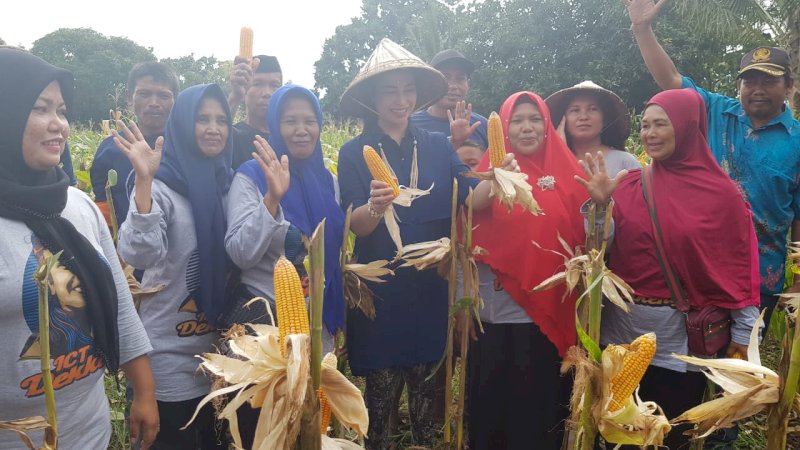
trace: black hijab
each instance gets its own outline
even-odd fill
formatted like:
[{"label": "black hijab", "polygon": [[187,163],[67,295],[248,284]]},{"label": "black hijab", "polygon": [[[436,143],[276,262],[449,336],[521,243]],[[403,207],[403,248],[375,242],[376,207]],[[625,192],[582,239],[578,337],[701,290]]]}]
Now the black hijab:
[{"label": "black hijab", "polygon": [[69,181],[67,176],[58,166],[42,171],[33,170],[24,162],[22,151],[23,136],[32,107],[43,90],[53,81],[58,82],[67,107],[71,104],[73,89],[73,77],[69,72],[55,67],[26,51],[11,47],[0,47],[0,216],[25,223],[53,254],[63,251],[58,262],[78,277],[91,323],[96,352],[104,361],[109,371],[116,372],[119,367],[119,349],[117,320],[118,302],[116,287],[109,265],[84,236],[79,233],[72,224],[60,215],[67,203]]}]

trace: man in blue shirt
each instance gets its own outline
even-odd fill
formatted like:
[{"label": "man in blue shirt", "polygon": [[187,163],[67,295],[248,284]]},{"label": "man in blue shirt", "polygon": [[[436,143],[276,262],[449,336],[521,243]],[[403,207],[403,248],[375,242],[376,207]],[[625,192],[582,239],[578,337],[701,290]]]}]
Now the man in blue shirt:
[{"label": "man in blue shirt", "polygon": [[[453,136],[453,146],[456,150],[468,139],[476,142],[485,149],[488,145],[487,128],[487,119],[481,115],[471,112],[471,105],[464,107],[465,101],[470,88],[470,78],[476,66],[456,50],[448,49],[437,53],[429,64],[443,74],[448,84],[448,91],[443,97],[425,110],[419,111],[413,114],[410,119],[412,125],[430,132],[441,132],[447,136],[451,136],[451,120],[465,120],[468,115],[470,128],[459,127],[466,130],[466,136]],[[462,107],[458,108],[460,102]]]},{"label": "man in blue shirt", "polygon": [[[670,58],[658,42],[651,25],[666,1],[640,0],[625,0],[631,20],[633,32],[648,70],[662,89],[690,88],[696,90],[704,99],[708,115],[708,143],[717,161],[739,187],[752,207],[754,224],[759,243],[762,307],[767,307],[766,324],[777,299],[776,294],[783,292],[788,233],[793,241],[800,240],[800,124],[794,117],[785,101],[792,91],[793,81],[790,75],[788,54],[780,48],[760,47],[752,50],[743,57],[737,77],[738,100],[702,89],[690,79],[681,75]],[[800,277],[795,277],[795,284],[787,290],[800,293]]]},{"label": "man in blue shirt", "polygon": [[[179,89],[178,78],[174,71],[164,63],[149,61],[135,65],[129,73],[126,89],[128,105],[133,109],[137,126],[150,146],[154,148],[156,139],[164,134],[165,126]],[[100,143],[89,171],[96,202],[110,224],[105,188],[108,178],[108,170],[113,169],[118,173],[118,182],[111,190],[117,221],[120,226],[125,220],[129,207],[128,188],[129,176],[132,172],[132,167],[127,157],[119,150],[111,137],[107,137]]]}]

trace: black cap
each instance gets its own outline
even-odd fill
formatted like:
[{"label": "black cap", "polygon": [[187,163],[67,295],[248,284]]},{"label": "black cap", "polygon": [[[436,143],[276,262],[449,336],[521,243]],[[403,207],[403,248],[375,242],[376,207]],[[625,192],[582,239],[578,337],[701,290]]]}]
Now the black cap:
[{"label": "black cap", "polygon": [[458,67],[468,75],[471,75],[475,69],[475,65],[461,53],[453,49],[446,49],[436,54],[430,61],[430,65],[438,69],[445,65],[452,65]]},{"label": "black cap", "polygon": [[789,71],[789,66],[790,62],[788,53],[784,49],[773,47],[757,47],[746,54],[742,59],[740,65],[740,70],[737,77],[739,77],[744,73],[751,70],[757,70],[779,78]]},{"label": "black cap", "polygon": [[273,73],[275,72],[282,73],[280,65],[276,57],[272,56],[264,55],[257,55],[253,58],[258,58],[260,62],[258,67],[255,72],[258,73]]}]

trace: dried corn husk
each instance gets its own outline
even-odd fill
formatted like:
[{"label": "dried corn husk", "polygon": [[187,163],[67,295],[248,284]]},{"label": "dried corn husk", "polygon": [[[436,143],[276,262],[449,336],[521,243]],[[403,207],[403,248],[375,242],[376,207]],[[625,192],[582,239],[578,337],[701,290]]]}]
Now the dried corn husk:
[{"label": "dried corn husk", "polygon": [[[598,259],[603,258],[603,252],[593,249],[587,255],[581,254],[579,247],[572,251],[559,235],[559,240],[566,249],[566,255],[552,250],[547,250],[565,257],[565,270],[555,274],[539,283],[534,289],[536,291],[550,289],[561,284],[567,284],[567,293],[573,292],[581,282],[586,287],[590,286],[589,277],[593,263]],[[628,302],[633,302],[632,294],[633,290],[626,282],[603,265],[603,269],[597,277],[601,280],[595,282],[601,283],[603,295],[610,301],[625,312],[629,312]],[[532,243],[542,249],[537,242]]]},{"label": "dried corn husk", "polygon": [[347,301],[348,307],[352,309],[360,309],[369,319],[374,320],[376,314],[374,304],[374,294],[367,284],[364,280],[371,281],[377,283],[382,283],[386,281],[383,277],[395,275],[393,271],[386,267],[390,263],[385,260],[378,260],[365,264],[354,263],[346,264],[342,267],[344,282],[344,295]]},{"label": "dried corn husk", "polygon": [[637,445],[641,446],[662,445],[664,438],[671,428],[668,420],[659,406],[654,402],[644,402],[638,395],[638,391],[627,399],[624,407],[612,413],[609,409],[612,399],[612,387],[610,382],[623,368],[623,362],[627,353],[631,350],[628,345],[617,345],[611,344],[606,347],[602,354],[602,391],[600,418],[598,422],[598,430],[607,442],[623,445]]},{"label": "dried corn husk", "polygon": [[544,213],[533,196],[532,193],[532,187],[527,180],[528,176],[523,173],[510,171],[498,168],[492,168],[486,172],[470,172],[465,175],[484,180],[491,181],[491,187],[490,196],[496,197],[500,202],[508,207],[510,214],[515,203],[519,204],[526,210],[530,212],[534,215],[539,215]]},{"label": "dried corn husk", "polygon": [[[29,450],[44,450],[56,448],[56,437],[53,428],[43,416],[32,416],[27,418],[7,421],[0,421],[0,430],[4,430],[13,431],[17,433],[20,439]],[[42,447],[36,447],[33,443],[32,439],[28,436],[28,432],[44,429],[44,442]]]},{"label": "dried corn husk", "polygon": [[[635,445],[644,446],[661,445],[664,438],[671,428],[670,424],[660,407],[655,402],[643,402],[637,393],[630,397],[623,408],[613,413],[608,410],[611,399],[611,390],[608,382],[623,368],[623,360],[628,347],[623,345],[609,345],[602,353],[602,366],[592,362],[586,351],[576,346],[570,347],[562,364],[562,373],[566,373],[572,366],[576,369],[575,380],[570,403],[571,421],[578,421],[583,408],[583,396],[589,386],[593,386],[592,391],[602,393],[601,398],[593,404],[592,415],[599,431],[607,442],[622,445]],[[576,438],[580,441],[581,435]]]},{"label": "dried corn husk", "polygon": [[430,266],[449,261],[451,254],[451,242],[450,238],[445,237],[435,241],[430,241],[412,244],[404,246],[398,254],[396,259],[401,259],[405,261],[400,267],[414,267],[418,270],[424,270]]},{"label": "dried corn husk", "polygon": [[[286,342],[287,356],[281,357],[278,328],[270,325],[249,324],[254,334],[235,334],[226,342],[233,357],[208,352],[202,356],[202,367],[215,376],[221,377],[230,385],[210,393],[202,400],[189,423],[193,421],[197,413],[207,402],[218,396],[235,392],[235,396],[224,406],[218,417],[229,420],[231,433],[237,448],[243,448],[235,410],[248,404],[261,410],[252,448],[260,450],[287,450],[292,448],[299,432],[300,418],[310,375],[310,344],[308,335],[297,334],[289,335]],[[360,391],[339,372],[323,365],[321,376],[321,386],[325,391],[333,413],[346,426],[353,429],[361,438],[368,428],[368,417]]]},{"label": "dried corn husk", "polygon": [[138,310],[142,301],[161,291],[165,288],[164,284],[151,288],[142,288],[140,282],[133,276],[134,268],[128,264],[123,263],[123,272],[126,278],[136,309]]},{"label": "dried corn husk", "polygon": [[[758,348],[760,327],[763,321],[763,313],[752,330],[748,347],[748,361],[734,358],[705,359],[681,355],[672,355],[676,358],[688,363],[703,367],[705,376],[721,387],[724,391],[723,396],[697,406],[683,413],[671,422],[676,423],[691,423],[696,425],[692,433],[696,439],[706,437],[716,430],[731,426],[736,422],[756,414],[777,403],[780,396],[780,378],[777,373],[761,364],[760,353]],[[798,408],[799,396],[793,407]]]}]

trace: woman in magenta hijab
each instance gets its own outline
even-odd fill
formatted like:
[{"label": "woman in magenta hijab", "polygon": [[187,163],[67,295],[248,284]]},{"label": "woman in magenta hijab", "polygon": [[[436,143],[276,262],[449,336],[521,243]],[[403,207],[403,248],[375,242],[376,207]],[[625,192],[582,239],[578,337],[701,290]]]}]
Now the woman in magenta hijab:
[{"label": "woman in magenta hijab", "polygon": [[[651,99],[644,110],[641,126],[641,141],[652,160],[652,191],[663,242],[665,258],[683,287],[693,310],[711,304],[731,311],[731,342],[726,350],[728,356],[745,355],[750,333],[758,317],[759,289],[757,245],[749,206],[736,186],[715,161],[707,144],[707,119],[702,98],[692,89],[662,91]],[[657,336],[657,352],[641,383],[640,393],[641,399],[658,402],[670,419],[701,402],[706,383],[698,369],[674,358],[672,354],[689,354],[684,313],[676,309],[658,259],[652,221],[644,196],[641,171],[622,172],[613,180],[607,176],[602,157],[587,154],[582,163],[588,180],[579,180],[587,189],[593,201],[602,208],[613,198],[614,240],[609,250],[609,268],[634,288],[634,303],[629,314],[613,306],[603,308],[601,344],[628,343],[642,334],[653,331]],[[664,445],[677,448],[687,441],[678,428],[670,433]]]}]

